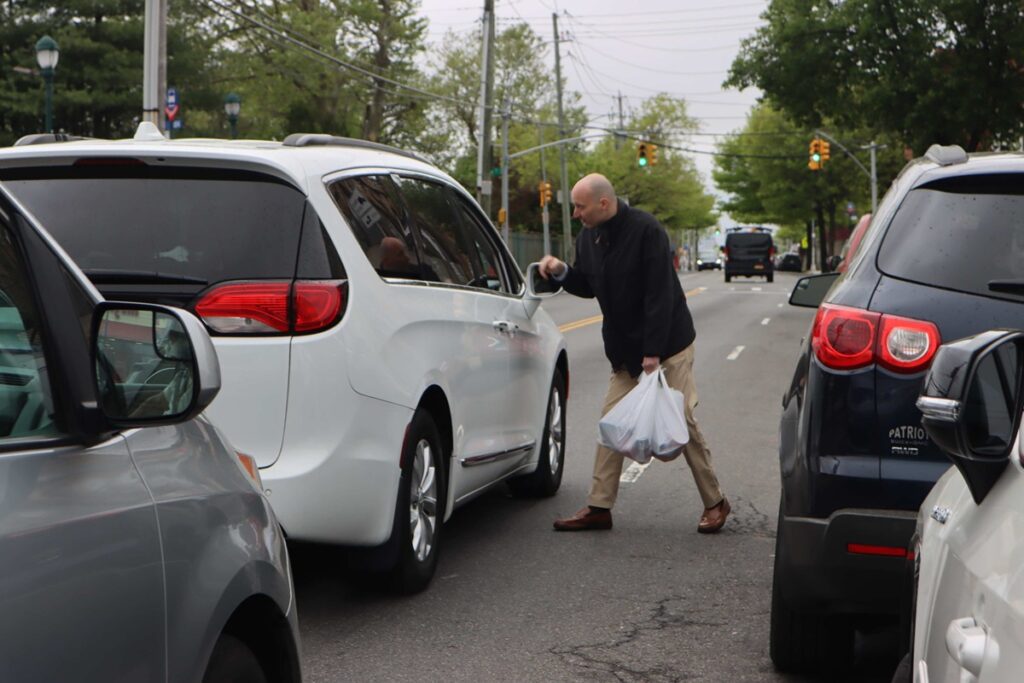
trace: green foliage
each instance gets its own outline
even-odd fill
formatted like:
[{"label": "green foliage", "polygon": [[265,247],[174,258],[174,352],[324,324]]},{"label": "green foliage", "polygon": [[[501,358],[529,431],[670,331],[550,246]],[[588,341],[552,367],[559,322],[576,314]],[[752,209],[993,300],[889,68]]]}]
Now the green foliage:
[{"label": "green foliage", "polygon": [[872,136],[896,133],[920,156],[931,143],[960,144],[969,151],[984,149],[1005,140],[1015,140],[1024,130],[1021,107],[1024,102],[1024,17],[1019,0],[848,0],[840,3],[827,0],[773,0],[763,15],[767,24],[744,42],[726,84],[738,87],[757,86],[798,125],[814,128],[829,120],[843,129],[864,131]]}]

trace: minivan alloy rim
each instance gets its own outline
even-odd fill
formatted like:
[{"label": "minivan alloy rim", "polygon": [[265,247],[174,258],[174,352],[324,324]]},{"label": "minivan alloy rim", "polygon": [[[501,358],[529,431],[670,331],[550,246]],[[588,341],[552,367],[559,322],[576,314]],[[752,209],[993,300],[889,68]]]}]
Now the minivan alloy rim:
[{"label": "minivan alloy rim", "polygon": [[549,413],[548,417],[549,427],[548,451],[550,471],[555,476],[561,467],[562,453],[563,415],[560,393],[553,387],[549,404]]},{"label": "minivan alloy rim", "polygon": [[412,547],[418,561],[423,562],[432,552],[437,522],[437,484],[432,454],[432,445],[425,439],[421,439],[417,444],[411,475],[412,479],[410,507],[410,532]]}]

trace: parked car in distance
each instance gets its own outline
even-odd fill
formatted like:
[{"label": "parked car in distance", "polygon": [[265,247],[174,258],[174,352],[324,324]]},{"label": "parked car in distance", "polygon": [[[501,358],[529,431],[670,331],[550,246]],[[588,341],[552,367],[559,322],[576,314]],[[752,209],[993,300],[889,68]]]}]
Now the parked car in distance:
[{"label": "parked car in distance", "polygon": [[168,682],[265,681],[298,682],[301,678],[295,602],[284,537],[259,484],[255,462],[236,452],[200,415],[218,393],[221,378],[214,348],[201,323],[188,312],[160,305],[105,301],[52,239],[0,186],[0,547],[0,678],[6,681],[164,681]]},{"label": "parked car in distance", "polygon": [[724,252],[724,280],[729,283],[734,276],[763,276],[768,283],[773,282],[775,249],[771,234],[768,230],[762,228],[746,229],[733,229],[726,233]]},{"label": "parked car in distance", "polygon": [[770,654],[778,669],[793,670],[842,666],[851,656],[854,628],[898,618],[904,593],[904,563],[920,505],[950,462],[925,433],[916,401],[935,352],[944,339],[960,339],[996,326],[1017,327],[1024,314],[1020,283],[1021,223],[1024,219],[1024,157],[1013,154],[967,156],[961,148],[933,146],[924,157],[908,164],[889,188],[846,271],[800,279],[789,302],[819,308],[783,399],[779,451],[782,488],[773,578]]},{"label": "parked car in distance", "polygon": [[776,271],[802,272],[803,268],[803,263],[799,254],[788,252],[778,256],[776,260],[775,267]]},{"label": "parked car in distance", "polygon": [[424,588],[432,578],[443,539],[443,523],[456,507],[504,481],[519,495],[553,496],[562,478],[569,374],[565,343],[557,327],[526,288],[521,272],[488,218],[456,181],[412,153],[367,141],[296,133],[283,141],[167,140],[144,122],[132,140],[26,144],[0,150],[0,178],[32,209],[104,294],[121,299],[178,305],[196,313],[212,335],[224,377],[222,393],[207,414],[239,450],[255,459],[274,510],[290,539],[348,546],[359,565],[390,573],[395,589],[406,593]]},{"label": "parked car in distance", "polygon": [[941,477],[921,506],[908,562],[913,583],[912,646],[894,677],[894,683],[962,683],[1016,683],[1024,670],[1024,583],[1020,579],[1024,558],[1024,471],[1019,429],[1024,408],[1024,332],[995,329],[939,348],[918,402],[927,434],[956,466]]}]

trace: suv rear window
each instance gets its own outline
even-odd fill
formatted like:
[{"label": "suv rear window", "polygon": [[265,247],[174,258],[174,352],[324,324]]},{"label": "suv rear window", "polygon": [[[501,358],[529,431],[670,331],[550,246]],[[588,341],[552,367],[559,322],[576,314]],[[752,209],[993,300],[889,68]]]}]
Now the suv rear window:
[{"label": "suv rear window", "polygon": [[936,181],[912,190],[908,193],[887,229],[878,253],[878,267],[887,275],[928,285],[969,293],[1019,300],[1018,296],[990,292],[989,282],[996,280],[1019,280],[1021,276],[1020,256],[1024,248],[1024,174],[965,176]]},{"label": "suv rear window", "polygon": [[742,233],[726,235],[726,246],[729,251],[730,258],[764,258],[773,245],[771,235],[766,233]]},{"label": "suv rear window", "polygon": [[0,180],[34,214],[77,263],[96,283],[133,282],[211,284],[224,280],[294,278],[305,203],[305,195],[278,179],[257,173],[224,170],[117,166],[11,170],[0,171]]}]

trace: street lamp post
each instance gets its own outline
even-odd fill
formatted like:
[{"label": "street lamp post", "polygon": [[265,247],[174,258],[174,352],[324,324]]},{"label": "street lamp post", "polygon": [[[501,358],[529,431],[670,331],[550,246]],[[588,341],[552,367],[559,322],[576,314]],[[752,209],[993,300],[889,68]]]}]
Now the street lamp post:
[{"label": "street lamp post", "polygon": [[240,96],[234,93],[229,93],[224,100],[224,109],[230,125],[230,138],[235,139],[238,137],[237,124],[240,112],[241,104],[241,100]]},{"label": "street lamp post", "polygon": [[37,59],[45,84],[45,132],[53,133],[53,115],[52,110],[53,88],[53,75],[59,59],[59,47],[55,40],[48,36],[42,36],[35,45]]}]

